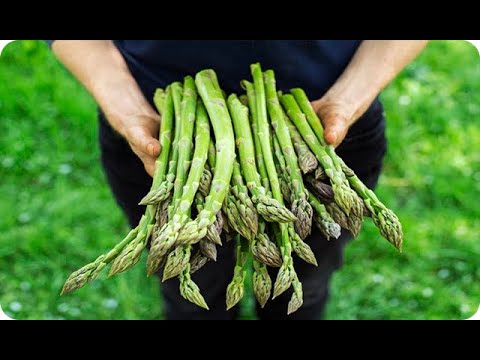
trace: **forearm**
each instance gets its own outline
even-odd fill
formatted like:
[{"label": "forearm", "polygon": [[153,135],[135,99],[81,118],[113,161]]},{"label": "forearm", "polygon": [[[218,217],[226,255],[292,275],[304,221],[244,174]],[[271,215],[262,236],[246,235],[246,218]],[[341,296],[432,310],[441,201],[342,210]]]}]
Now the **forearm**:
[{"label": "forearm", "polygon": [[324,101],[332,101],[344,103],[351,112],[350,116],[354,122],[364,113],[381,90],[401,72],[403,68],[409,64],[421,51],[426,45],[428,41],[424,40],[364,40],[344,72],[332,87],[328,91],[324,97]]},{"label": "forearm", "polygon": [[128,141],[133,151],[141,160],[144,164],[145,168],[150,175],[154,174],[155,160],[160,150],[160,145],[157,139],[159,123],[159,116],[146,100],[136,81],[131,74],[121,54],[111,40],[58,40],[53,43],[52,49],[58,58],[87,89],[94,97],[104,113],[111,126]]},{"label": "forearm", "polygon": [[127,138],[126,127],[129,123],[122,120],[128,117],[148,117],[155,116],[131,74],[122,56],[111,40],[57,40],[52,44],[52,49],[58,58],[86,88],[94,97],[115,130]]}]

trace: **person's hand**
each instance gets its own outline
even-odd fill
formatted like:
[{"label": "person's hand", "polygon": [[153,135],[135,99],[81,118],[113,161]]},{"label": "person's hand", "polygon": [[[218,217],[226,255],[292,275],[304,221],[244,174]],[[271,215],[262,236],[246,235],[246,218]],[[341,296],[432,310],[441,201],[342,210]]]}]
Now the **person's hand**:
[{"label": "person's hand", "polygon": [[153,176],[155,169],[155,162],[160,152],[160,144],[157,138],[158,136],[160,117],[152,108],[151,111],[141,113],[119,114],[111,114],[105,113],[107,119],[114,129],[127,140],[132,150],[139,158],[143,163],[145,169],[150,176]]},{"label": "person's hand", "polygon": [[353,125],[358,118],[355,115],[352,105],[346,102],[342,102],[337,100],[332,100],[324,97],[311,103],[314,109],[321,121],[324,129],[324,138],[327,143],[336,147],[343,141],[351,125]]},{"label": "person's hand", "polygon": [[141,159],[148,174],[153,177],[155,167],[155,161],[160,151],[160,143],[157,141],[160,117],[147,101],[138,85],[130,72],[124,59],[111,40],[56,40],[52,46],[53,51],[62,62],[90,92],[95,98],[113,129],[126,139],[135,154]]}]

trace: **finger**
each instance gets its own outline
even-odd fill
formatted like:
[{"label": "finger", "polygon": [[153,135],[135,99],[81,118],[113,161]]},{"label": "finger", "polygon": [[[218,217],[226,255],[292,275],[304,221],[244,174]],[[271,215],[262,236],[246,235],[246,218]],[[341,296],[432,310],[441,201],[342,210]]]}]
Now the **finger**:
[{"label": "finger", "polygon": [[132,147],[136,147],[137,149],[145,154],[154,158],[158,157],[160,150],[160,144],[158,140],[154,136],[154,131],[153,127],[139,126],[134,126],[128,129],[128,140]]},{"label": "finger", "polygon": [[152,177],[153,177],[155,169],[156,164],[155,163],[155,158],[150,156],[146,154],[140,149],[135,146],[131,146],[132,150],[142,162],[147,173]]},{"label": "finger", "polygon": [[329,144],[335,147],[339,145],[344,139],[348,130],[348,127],[345,121],[341,118],[335,118],[327,118],[324,125],[325,129],[324,134],[325,141]]}]

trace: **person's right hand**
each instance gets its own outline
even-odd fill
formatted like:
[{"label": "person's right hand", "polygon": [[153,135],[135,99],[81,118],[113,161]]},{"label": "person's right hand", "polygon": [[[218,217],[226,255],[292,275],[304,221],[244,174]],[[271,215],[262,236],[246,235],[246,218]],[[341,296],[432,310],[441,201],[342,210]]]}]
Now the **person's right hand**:
[{"label": "person's right hand", "polygon": [[153,177],[155,167],[155,161],[160,151],[160,145],[157,139],[160,117],[147,101],[135,80],[131,74],[122,56],[111,40],[55,40],[52,46],[53,51],[62,62],[90,92],[95,98],[113,129],[126,139],[135,154],[141,159],[148,174]]},{"label": "person's right hand", "polygon": [[112,126],[120,135],[124,137],[129,144],[132,150],[140,159],[143,163],[148,174],[153,177],[155,169],[155,163],[160,151],[160,144],[157,138],[158,135],[160,116],[152,110],[147,113],[127,114],[110,114],[104,110],[106,118]]}]

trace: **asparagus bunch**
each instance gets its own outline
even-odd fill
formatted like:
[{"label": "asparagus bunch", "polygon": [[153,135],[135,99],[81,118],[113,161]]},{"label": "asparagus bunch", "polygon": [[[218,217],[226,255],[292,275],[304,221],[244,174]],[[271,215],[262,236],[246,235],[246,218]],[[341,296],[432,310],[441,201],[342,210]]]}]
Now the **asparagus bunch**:
[{"label": "asparagus bunch", "polygon": [[[399,220],[355,174],[324,140],[322,125],[303,90],[293,88],[290,95],[277,92],[274,71],[263,72],[258,63],[250,67],[254,83],[245,80],[241,83],[247,94],[240,96],[224,93],[213,70],[200,71],[194,78],[187,76],[182,84],[176,81],[164,90],[156,90],[154,101],[162,117],[159,139],[162,146],[150,191],[140,202],[147,207],[138,225],[111,250],[75,272],[68,278],[61,294],[71,293],[97,278],[101,271],[111,262],[110,276],[125,271],[137,263],[150,238],[152,242],[147,261],[147,274],[157,273],[163,266],[163,282],[178,276],[181,296],[207,310],[208,306],[191,276],[208,262],[217,260],[217,246],[222,244],[221,235],[236,239],[236,262],[233,279],[227,288],[226,299],[227,310],[236,305],[244,295],[248,260],[251,255],[253,292],[260,306],[264,307],[270,297],[277,298],[292,286],[293,290],[287,310],[288,314],[298,310],[303,304],[303,288],[295,270],[292,252],[311,265],[317,265],[315,254],[306,242],[313,223],[327,240],[339,238],[342,227],[357,237],[365,217],[371,217],[383,236],[401,251],[403,234]],[[268,267],[280,268],[273,284]]]}]

